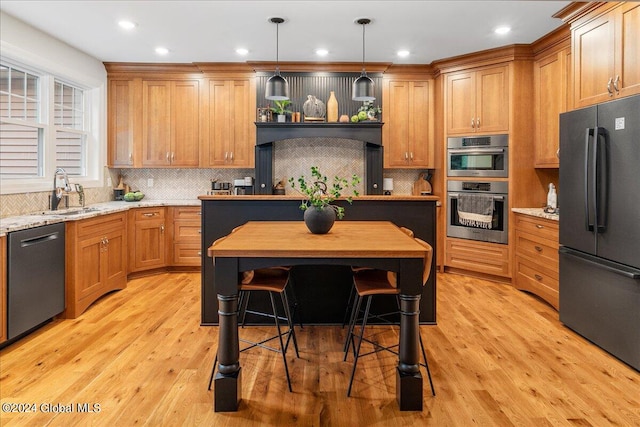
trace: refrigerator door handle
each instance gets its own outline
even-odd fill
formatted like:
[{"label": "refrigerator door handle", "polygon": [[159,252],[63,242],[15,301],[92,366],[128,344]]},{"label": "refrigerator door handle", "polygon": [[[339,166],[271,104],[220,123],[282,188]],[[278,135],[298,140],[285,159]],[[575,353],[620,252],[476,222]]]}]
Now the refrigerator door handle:
[{"label": "refrigerator door handle", "polygon": [[584,170],[584,198],[583,196],[585,211],[585,226],[586,230],[590,231],[594,231],[594,224],[590,220],[590,212],[591,212],[589,200],[589,144],[591,138],[594,134],[594,129],[590,128],[586,128],[585,145]]},{"label": "refrigerator door handle", "polygon": [[587,264],[593,265],[619,275],[635,280],[640,280],[640,270],[630,267],[619,268],[611,262],[589,255],[580,253],[562,246],[558,250],[560,254],[564,254],[572,256],[578,260]]},{"label": "refrigerator door handle", "polygon": [[[608,176],[608,172],[607,168],[608,164],[608,134],[605,128],[601,127],[596,127],[596,132],[594,151],[594,202],[596,233],[602,233],[606,231],[607,223],[607,216]],[[598,185],[598,176],[603,176],[604,180]],[[604,155],[599,157],[599,146]],[[602,138],[602,144],[599,144],[600,138]]]}]

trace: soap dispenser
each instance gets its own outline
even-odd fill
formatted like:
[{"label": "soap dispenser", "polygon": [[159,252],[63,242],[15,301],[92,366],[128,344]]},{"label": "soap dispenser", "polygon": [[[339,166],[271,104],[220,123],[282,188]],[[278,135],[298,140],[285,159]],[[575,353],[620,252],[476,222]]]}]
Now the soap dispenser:
[{"label": "soap dispenser", "polygon": [[549,189],[547,197],[547,207],[546,211],[550,213],[555,213],[557,210],[557,195],[555,187],[553,183],[549,183]]}]

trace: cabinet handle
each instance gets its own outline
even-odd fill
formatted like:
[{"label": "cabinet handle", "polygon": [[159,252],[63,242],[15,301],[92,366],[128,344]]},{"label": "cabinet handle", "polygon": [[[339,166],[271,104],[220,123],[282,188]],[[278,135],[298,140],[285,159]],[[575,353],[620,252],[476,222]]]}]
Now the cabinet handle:
[{"label": "cabinet handle", "polygon": [[613,91],[611,90],[612,78],[609,78],[608,82],[607,83],[607,90],[609,94],[610,97],[613,96]]},{"label": "cabinet handle", "polygon": [[156,215],[155,211],[154,213],[143,213],[142,215],[146,217],[152,217]]},{"label": "cabinet handle", "polygon": [[133,160],[132,153],[131,151],[129,154],[129,164],[133,164]]},{"label": "cabinet handle", "polygon": [[475,120],[473,117],[471,120],[471,128],[475,128]]},{"label": "cabinet handle", "polygon": [[199,229],[198,232],[198,234],[201,234],[201,229]]},{"label": "cabinet handle", "polygon": [[234,152],[230,152],[230,161],[233,161],[234,159]]},{"label": "cabinet handle", "polygon": [[543,225],[537,224],[536,223],[536,228],[541,229],[545,228],[544,227]]},{"label": "cabinet handle", "polygon": [[479,130],[480,126],[480,118],[477,118],[476,121],[476,126]]},{"label": "cabinet handle", "polygon": [[534,275],[534,276],[538,281],[542,281],[543,277],[537,274]]},{"label": "cabinet handle", "polygon": [[105,246],[108,246],[109,242],[108,238],[105,237]]},{"label": "cabinet handle", "polygon": [[613,84],[615,91],[619,93],[619,89],[618,85],[619,79],[619,75],[616,75],[615,80],[614,78]]},{"label": "cabinet handle", "polygon": [[542,252],[542,248],[541,247],[536,245],[535,247],[534,247],[537,252]]},{"label": "cabinet handle", "polygon": [[199,251],[197,252],[198,256],[201,256],[203,254],[201,253],[203,252]]},{"label": "cabinet handle", "polygon": [[404,156],[405,161],[408,160],[408,152],[406,152],[405,151]]},{"label": "cabinet handle", "polygon": [[414,159],[413,153],[411,151],[410,153],[410,160],[413,161]]},{"label": "cabinet handle", "polygon": [[175,160],[175,153],[173,152],[171,152],[171,162],[173,163]]},{"label": "cabinet handle", "polygon": [[201,213],[203,212],[199,211],[198,210],[197,215],[201,216],[203,214]]},{"label": "cabinet handle", "polygon": [[225,163],[228,159],[228,152],[225,152],[224,159]]},{"label": "cabinet handle", "polygon": [[560,158],[559,151],[559,147],[556,152],[556,156],[559,160]]},{"label": "cabinet handle", "polygon": [[164,233],[165,228],[163,223],[161,226],[160,224],[160,232],[163,233]]}]

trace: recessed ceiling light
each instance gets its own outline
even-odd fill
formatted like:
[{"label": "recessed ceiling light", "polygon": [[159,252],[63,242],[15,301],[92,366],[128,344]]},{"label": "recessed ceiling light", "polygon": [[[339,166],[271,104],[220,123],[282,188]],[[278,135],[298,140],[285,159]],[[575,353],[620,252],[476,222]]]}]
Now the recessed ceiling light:
[{"label": "recessed ceiling light", "polygon": [[329,53],[327,49],[325,49],[319,48],[321,49],[316,49],[315,53],[319,56],[325,56]]},{"label": "recessed ceiling light", "polygon": [[494,31],[496,34],[503,35],[509,33],[511,30],[511,28],[507,26],[499,26],[501,27],[497,27]]},{"label": "recessed ceiling light", "polygon": [[122,28],[127,30],[131,30],[135,28],[138,25],[134,22],[125,20],[122,20],[118,22],[118,25]]},{"label": "recessed ceiling light", "polygon": [[168,49],[164,47],[157,47],[155,50],[156,53],[160,55],[166,55],[169,53],[169,49]]},{"label": "recessed ceiling light", "polygon": [[398,56],[401,57],[408,57],[410,54],[411,53],[407,50],[399,50],[397,53]]},{"label": "recessed ceiling light", "polygon": [[238,48],[237,50],[236,48],[236,53],[240,55],[247,55],[249,51],[245,48]]}]

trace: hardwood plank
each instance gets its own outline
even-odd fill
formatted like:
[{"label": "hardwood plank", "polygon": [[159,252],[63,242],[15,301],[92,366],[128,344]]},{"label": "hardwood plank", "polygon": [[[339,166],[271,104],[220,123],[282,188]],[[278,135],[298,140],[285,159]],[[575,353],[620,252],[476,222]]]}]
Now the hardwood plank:
[{"label": "hardwood plank", "polygon": [[[437,395],[431,397],[425,377],[424,410],[420,413],[398,411],[395,396],[395,356],[384,352],[362,358],[359,363],[351,399],[345,396],[353,359],[343,362],[342,345],[346,331],[337,326],[308,326],[296,329],[300,348],[300,360],[290,351],[288,358],[294,392],[288,393],[281,356],[258,348],[241,354],[244,380],[243,400],[237,413],[213,413],[212,394],[206,388],[217,343],[217,328],[200,326],[200,275],[196,273],[170,273],[130,280],[127,288],[101,298],[77,319],[57,320],[0,351],[0,400],[4,403],[36,403],[37,413],[0,413],[0,426],[48,425],[55,426],[172,425],[255,426],[259,425],[324,426],[342,425],[348,420],[351,425],[492,425],[509,426],[640,425],[640,374],[561,325],[556,310],[542,301],[505,284],[452,274],[438,275],[438,326],[421,326]],[[370,327],[371,337],[384,345],[397,343],[398,328]],[[268,326],[242,328],[240,335],[252,339],[272,332]],[[43,412],[42,404],[73,404],[73,413]],[[77,403],[100,403],[100,412],[84,413],[77,411]]]}]

